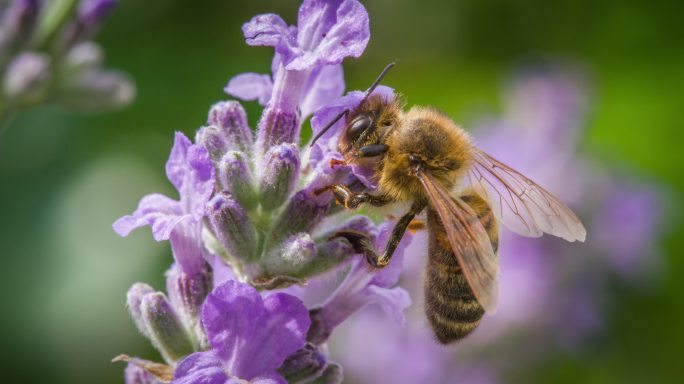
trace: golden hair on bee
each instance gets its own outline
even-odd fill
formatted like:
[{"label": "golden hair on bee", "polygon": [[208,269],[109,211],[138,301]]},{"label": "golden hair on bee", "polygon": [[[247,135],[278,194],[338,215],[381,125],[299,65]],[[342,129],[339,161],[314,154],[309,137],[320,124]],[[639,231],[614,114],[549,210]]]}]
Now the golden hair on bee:
[{"label": "golden hair on bee", "polygon": [[431,107],[413,107],[406,112],[400,96],[388,97],[372,93],[392,65],[388,65],[371,87],[358,106],[352,110],[341,113],[317,135],[314,141],[341,118],[345,117],[345,124],[338,141],[338,147],[346,162],[357,165],[371,174],[371,179],[377,182],[377,189],[371,192],[352,190],[346,185],[334,184],[315,190],[317,194],[332,192],[337,202],[352,210],[364,203],[380,207],[393,202],[410,202],[412,207],[396,222],[382,254],[377,253],[367,235],[353,231],[341,231],[335,235],[347,239],[357,252],[365,256],[370,265],[380,268],[388,264],[399,242],[415,216],[426,210],[429,239],[427,278],[425,288],[427,317],[439,341],[449,343],[467,336],[476,328],[485,312],[494,313],[498,298],[498,225],[499,221],[520,235],[535,237],[547,233],[572,241],[584,241],[587,232],[573,212],[550,193],[523,175],[474,146],[468,134],[445,114]]}]

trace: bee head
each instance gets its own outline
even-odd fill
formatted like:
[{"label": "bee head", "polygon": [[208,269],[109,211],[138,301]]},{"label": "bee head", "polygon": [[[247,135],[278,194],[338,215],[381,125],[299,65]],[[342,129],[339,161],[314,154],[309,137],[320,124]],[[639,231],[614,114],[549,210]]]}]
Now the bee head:
[{"label": "bee head", "polygon": [[383,70],[368,90],[358,106],[352,110],[345,109],[329,122],[312,140],[311,146],[329,129],[338,121],[344,117],[346,122],[343,134],[340,138],[340,150],[344,154],[349,147],[361,147],[377,130],[378,123],[383,114],[382,111],[393,102],[384,100],[382,96],[372,94],[373,92],[387,73],[395,64],[390,62]]},{"label": "bee head", "polygon": [[346,158],[355,157],[372,157],[384,153],[383,149],[387,134],[396,122],[401,108],[398,101],[393,97],[389,98],[385,96],[377,94],[373,94],[365,100],[347,116],[345,127],[339,139],[339,150]]}]

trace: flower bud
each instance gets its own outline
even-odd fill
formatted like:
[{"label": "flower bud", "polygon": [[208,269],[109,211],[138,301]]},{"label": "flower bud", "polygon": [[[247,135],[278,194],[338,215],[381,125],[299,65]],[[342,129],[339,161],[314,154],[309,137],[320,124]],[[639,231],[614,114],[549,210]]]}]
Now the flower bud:
[{"label": "flower bud", "polygon": [[93,111],[118,108],[127,105],[132,100],[135,95],[135,87],[133,83],[127,75],[121,72],[113,71],[90,70],[88,71],[83,71],[67,79],[59,90],[55,100],[57,104],[68,109],[79,111]]},{"label": "flower bud", "polygon": [[284,210],[283,210],[273,226],[273,230],[268,242],[269,245],[274,245],[279,243],[287,237],[300,232],[310,232],[311,229],[320,222],[328,208],[328,204],[323,205],[319,205],[315,198],[306,191],[302,190],[293,195],[289,200]]},{"label": "flower bud", "polygon": [[329,363],[323,372],[312,384],[338,384],[342,383],[343,379],[343,371],[342,367],[338,364],[334,363]]},{"label": "flower bud", "polygon": [[141,304],[144,296],[151,293],[155,292],[152,287],[144,283],[136,283],[127,291],[127,306],[133,320],[139,331],[145,336],[149,337],[149,333],[146,325],[143,319],[141,309]]},{"label": "flower bud", "polygon": [[92,38],[102,25],[106,19],[111,13],[118,2],[117,0],[82,0],[79,5],[77,12],[76,18],[60,30],[60,34],[54,46],[56,52],[64,52],[76,44]]},{"label": "flower bud", "polygon": [[267,272],[271,275],[294,275],[296,271],[301,270],[315,258],[317,253],[316,244],[308,233],[301,232],[285,240],[281,246],[276,248],[269,253],[268,258],[265,262]]},{"label": "flower bud", "polygon": [[24,104],[37,102],[45,98],[51,81],[50,59],[47,55],[30,52],[19,54],[9,65],[5,74],[3,92],[7,98],[11,100],[15,104]]},{"label": "flower bud", "polygon": [[222,158],[218,164],[219,182],[223,190],[230,193],[247,209],[251,209],[255,207],[258,201],[253,183],[253,179],[248,160],[248,156],[242,152],[234,151],[228,151]]},{"label": "flower bud", "polygon": [[167,362],[173,363],[194,351],[193,345],[190,337],[178,316],[162,292],[155,292],[146,294],[143,298],[140,306],[143,319],[149,332],[149,338],[162,355]]},{"label": "flower bud", "polygon": [[255,230],[251,221],[244,209],[234,197],[230,193],[222,192],[212,198],[208,204],[208,216],[212,231],[217,239],[231,256],[244,261],[250,260],[254,256],[256,248],[256,241]]},{"label": "flower bud", "polygon": [[84,0],[80,2],[78,13],[78,17],[83,24],[95,26],[100,25],[111,13],[118,2],[117,0]]},{"label": "flower bud", "polygon": [[39,14],[41,3],[37,0],[15,0],[0,14],[2,17],[0,20],[0,57],[20,48],[29,41],[32,36],[35,24]]},{"label": "flower bud", "polygon": [[258,125],[257,140],[256,146],[258,154],[265,154],[270,148],[279,144],[288,143],[297,143],[299,132],[299,114],[295,111],[279,109],[279,108],[268,107],[264,111]]},{"label": "flower bud", "polygon": [[299,156],[299,152],[296,146],[292,144],[281,144],[271,148],[266,155],[264,161],[261,165],[263,169],[259,183],[260,199],[262,207],[266,210],[272,210],[283,204],[283,203],[291,193],[297,181],[300,163]]},{"label": "flower bud", "polygon": [[222,156],[227,150],[226,144],[221,129],[217,126],[212,125],[201,127],[197,132],[195,138],[195,142],[202,145],[206,148],[214,162],[219,162]]},{"label": "flower bud", "polygon": [[101,47],[93,42],[85,42],[77,45],[70,49],[64,60],[63,66],[64,76],[71,76],[85,70],[99,69],[102,65],[104,55]]},{"label": "flower bud", "polygon": [[201,306],[211,289],[212,284],[211,274],[207,271],[203,271],[192,275],[182,272],[175,264],[166,272],[166,285],[169,301],[179,314],[187,329],[192,330],[195,334],[195,338],[201,342],[206,340],[206,336],[200,324],[199,317]]},{"label": "flower bud", "polygon": [[320,353],[315,345],[308,343],[302,348],[295,352],[286,359],[277,371],[286,379],[288,383],[311,382],[311,380],[316,378],[322,373],[326,366],[326,359],[324,355]]},{"label": "flower bud", "polygon": [[252,132],[248,125],[246,112],[239,102],[235,101],[224,101],[214,104],[210,109],[207,121],[208,125],[218,127],[221,135],[224,151],[235,150],[250,154],[252,150],[253,136]]}]

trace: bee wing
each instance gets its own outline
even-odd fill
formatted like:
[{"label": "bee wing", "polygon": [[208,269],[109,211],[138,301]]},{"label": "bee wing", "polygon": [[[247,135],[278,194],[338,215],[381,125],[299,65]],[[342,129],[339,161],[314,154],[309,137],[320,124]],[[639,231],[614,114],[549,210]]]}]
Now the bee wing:
[{"label": "bee wing", "polygon": [[474,163],[468,174],[471,183],[491,205],[495,216],[508,228],[521,235],[529,237],[538,237],[546,233],[571,241],[584,241],[586,237],[586,230],[575,214],[554,196],[543,188],[525,176],[475,147],[473,154]]},{"label": "bee wing", "polygon": [[453,196],[427,173],[422,172],[417,175],[425,190],[430,200],[430,204],[437,212],[445,228],[449,243],[469,285],[479,303],[486,311],[491,313],[495,311],[498,299],[498,259],[491,245],[490,239],[475,212],[464,202],[460,198]]}]

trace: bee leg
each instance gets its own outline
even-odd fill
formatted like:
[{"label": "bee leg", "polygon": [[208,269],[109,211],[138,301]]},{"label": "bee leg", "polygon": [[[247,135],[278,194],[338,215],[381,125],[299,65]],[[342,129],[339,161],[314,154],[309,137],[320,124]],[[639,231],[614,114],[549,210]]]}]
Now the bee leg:
[{"label": "bee leg", "polygon": [[355,252],[363,255],[369,264],[374,265],[372,260],[377,260],[378,258],[374,245],[368,234],[361,232],[352,230],[338,231],[332,238],[340,237],[344,238],[350,242]]},{"label": "bee leg", "polygon": [[383,196],[376,196],[365,193],[356,193],[350,190],[347,186],[340,184],[333,184],[322,188],[318,189],[313,192],[317,195],[319,195],[327,191],[331,191],[334,195],[338,203],[343,205],[348,209],[354,209],[365,202],[377,207],[384,206],[392,201]]},{"label": "bee leg", "polygon": [[420,213],[425,208],[426,204],[423,200],[414,202],[409,211],[400,218],[394,227],[388,240],[383,254],[379,257],[376,255],[374,259],[367,256],[367,259],[372,266],[379,268],[384,267],[388,265],[396,249],[408,227],[416,215]]}]

